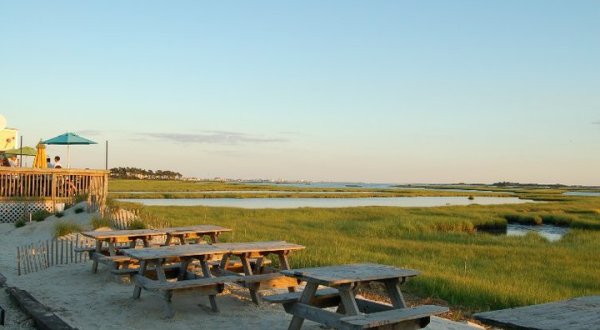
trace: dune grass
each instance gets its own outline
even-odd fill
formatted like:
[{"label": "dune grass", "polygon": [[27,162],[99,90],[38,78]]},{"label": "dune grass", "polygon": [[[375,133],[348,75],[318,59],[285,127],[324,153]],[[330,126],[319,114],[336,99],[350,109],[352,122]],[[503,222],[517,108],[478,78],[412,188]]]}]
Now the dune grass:
[{"label": "dune grass", "polygon": [[368,261],[417,269],[423,274],[407,283],[407,289],[419,295],[444,299],[452,305],[475,311],[511,307],[545,302],[585,295],[600,294],[600,259],[596,256],[600,248],[600,231],[579,229],[573,229],[561,241],[552,243],[534,234],[523,237],[510,237],[480,233],[482,229],[505,228],[507,214],[545,214],[547,219],[565,217],[569,219],[572,228],[600,229],[600,216],[597,199],[583,198],[565,202],[485,206],[478,205],[431,208],[364,207],[354,208],[330,209],[303,208],[282,210],[197,207],[144,207],[145,211],[159,218],[169,219],[172,225],[216,224],[232,228],[233,232],[222,237],[226,241],[283,240],[305,245],[306,249],[290,257],[292,267],[316,266]]},{"label": "dune grass", "polygon": [[73,233],[81,232],[82,228],[79,224],[65,220],[67,221],[63,221],[57,222],[54,226],[54,238],[56,238]]}]

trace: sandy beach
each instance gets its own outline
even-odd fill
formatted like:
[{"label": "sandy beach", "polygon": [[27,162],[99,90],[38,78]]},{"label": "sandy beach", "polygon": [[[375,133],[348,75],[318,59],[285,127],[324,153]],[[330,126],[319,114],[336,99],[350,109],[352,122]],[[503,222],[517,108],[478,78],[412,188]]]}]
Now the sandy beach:
[{"label": "sandy beach", "polygon": [[[66,210],[64,218],[49,217],[45,221],[30,223],[20,229],[11,224],[0,224],[0,245],[3,251],[0,255],[0,272],[7,277],[7,286],[14,286],[27,291],[42,303],[51,308],[53,312],[72,326],[81,329],[178,329],[203,328],[230,329],[287,329],[291,316],[285,313],[282,306],[264,303],[257,307],[251,302],[248,291],[232,285],[226,287],[225,292],[217,297],[220,313],[212,313],[208,307],[208,298],[196,296],[194,292],[176,293],[173,299],[173,305],[176,315],[173,319],[165,319],[163,315],[162,302],[156,293],[144,291],[140,300],[132,300],[133,285],[119,282],[101,265],[97,274],[90,272],[90,262],[54,266],[44,270],[17,277],[16,260],[16,246],[52,238],[52,231],[56,221],[69,221],[76,222],[88,230],[92,214],[86,213],[74,214],[72,210]],[[7,294],[3,289],[0,294],[0,304],[6,311],[6,329],[34,329],[32,320],[9,301]],[[458,323],[441,323],[434,321],[427,329],[456,329],[465,326]],[[322,329],[320,325],[306,320],[303,329]]]}]

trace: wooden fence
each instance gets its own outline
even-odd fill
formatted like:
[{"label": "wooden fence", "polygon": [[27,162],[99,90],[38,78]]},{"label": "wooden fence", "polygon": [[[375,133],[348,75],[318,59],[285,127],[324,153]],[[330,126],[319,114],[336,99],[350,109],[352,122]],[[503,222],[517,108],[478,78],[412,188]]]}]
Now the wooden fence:
[{"label": "wooden fence", "polygon": [[171,227],[170,222],[160,219],[151,218],[142,216],[139,211],[135,210],[129,210],[120,208],[115,210],[109,211],[111,224],[112,228],[121,230],[130,229],[131,224],[134,222],[139,222],[143,223],[146,228],[166,228]]},{"label": "wooden fence", "polygon": [[89,260],[88,253],[79,253],[75,251],[77,248],[90,247],[95,247],[95,240],[83,236],[79,234],[72,234],[59,239],[48,240],[17,247],[17,254],[16,258],[17,264],[17,275],[23,275],[49,268],[51,266],[68,264],[85,262]]},{"label": "wooden fence", "polygon": [[64,169],[40,169],[5,167],[0,167],[0,201],[31,200],[50,200],[53,204],[53,208],[58,203],[68,203],[72,202],[75,196],[87,196],[88,202],[93,208],[105,206],[108,190],[108,171],[102,170]]}]

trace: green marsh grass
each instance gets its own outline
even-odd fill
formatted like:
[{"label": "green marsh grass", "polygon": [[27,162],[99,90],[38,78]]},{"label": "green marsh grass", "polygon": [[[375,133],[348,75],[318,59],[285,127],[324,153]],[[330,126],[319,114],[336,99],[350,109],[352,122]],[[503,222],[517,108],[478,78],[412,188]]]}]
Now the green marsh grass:
[{"label": "green marsh grass", "polygon": [[306,249],[291,256],[290,260],[293,268],[360,262],[374,262],[421,270],[421,275],[405,284],[409,290],[419,295],[444,299],[454,306],[458,306],[474,311],[512,307],[558,300],[578,296],[600,294],[600,271],[600,258],[596,257],[600,249],[600,231],[573,229],[559,242],[551,243],[535,234],[522,237],[512,237],[478,233],[482,229],[506,228],[505,214],[531,213],[540,214],[568,214],[572,228],[600,228],[600,215],[593,213],[576,213],[585,210],[593,210],[598,208],[597,200],[581,199],[565,203],[545,203],[485,206],[480,205],[426,208],[366,207],[331,209],[301,208],[297,209],[255,209],[160,206],[144,207],[145,211],[159,218],[168,218],[173,226],[196,224],[215,224],[232,228],[234,232],[221,236],[224,241],[284,240],[304,245]]}]

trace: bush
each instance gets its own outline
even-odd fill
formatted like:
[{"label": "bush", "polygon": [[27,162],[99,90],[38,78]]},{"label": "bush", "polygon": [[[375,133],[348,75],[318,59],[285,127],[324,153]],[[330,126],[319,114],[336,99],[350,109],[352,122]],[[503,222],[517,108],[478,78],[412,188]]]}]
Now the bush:
[{"label": "bush", "polygon": [[95,229],[103,227],[112,227],[112,222],[109,218],[103,217],[97,217],[99,216],[92,218],[91,223],[93,228]]},{"label": "bush", "polygon": [[134,220],[129,224],[127,229],[131,230],[138,229],[147,229],[148,227],[146,223],[140,220]]},{"label": "bush", "polygon": [[55,224],[54,229],[54,237],[56,238],[69,234],[82,231],[82,227],[78,224],[70,222],[65,221],[63,222],[59,222]]},{"label": "bush", "polygon": [[51,213],[46,210],[40,210],[35,212],[34,212],[31,217],[32,220],[35,221],[42,221],[46,219],[47,217],[51,215]]},{"label": "bush", "polygon": [[64,216],[64,212],[55,212],[55,213],[54,215],[58,218],[60,218]]},{"label": "bush", "polygon": [[79,213],[81,213],[85,211],[86,210],[82,207],[78,207],[73,211],[78,214]]},{"label": "bush", "polygon": [[524,225],[540,225],[544,222],[541,216],[537,214],[509,214],[504,216],[508,223],[516,223]]},{"label": "bush", "polygon": [[24,219],[21,219],[17,220],[14,224],[16,228],[22,227],[26,225],[26,220]]}]

